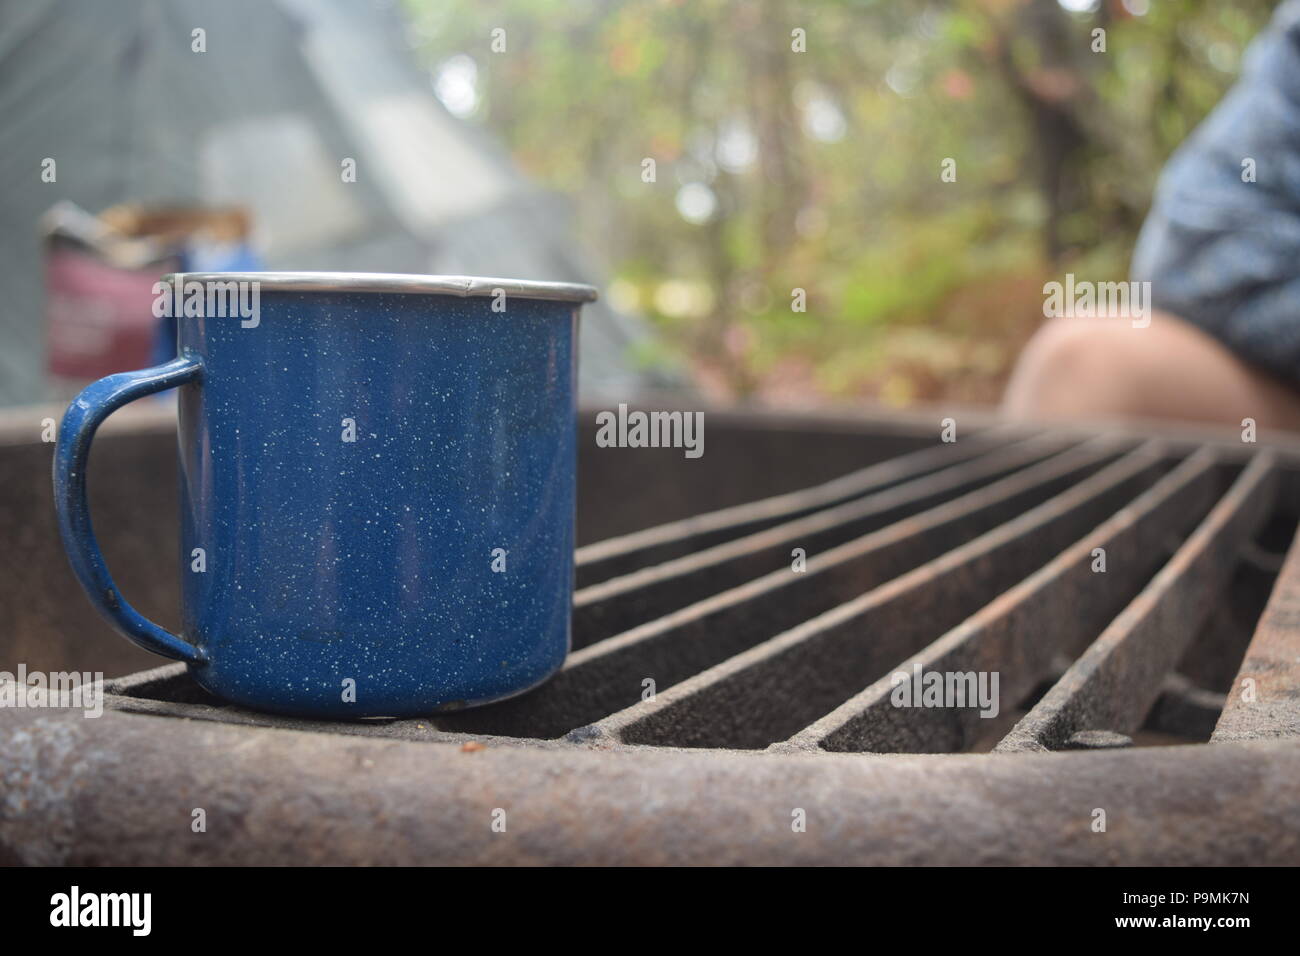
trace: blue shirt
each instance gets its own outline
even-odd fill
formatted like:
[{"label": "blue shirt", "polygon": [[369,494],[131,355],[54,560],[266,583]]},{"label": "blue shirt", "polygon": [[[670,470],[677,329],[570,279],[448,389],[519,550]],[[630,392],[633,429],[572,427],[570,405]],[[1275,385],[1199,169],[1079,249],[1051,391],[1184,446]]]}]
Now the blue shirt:
[{"label": "blue shirt", "polygon": [[1242,77],[1195,132],[1178,148],[1161,175],[1151,210],[1139,237],[1132,264],[1133,279],[1151,281],[1152,305],[1196,324],[1244,357],[1300,385],[1300,0],[1288,0],[1278,8],[1269,27],[1252,42],[1245,55]]}]

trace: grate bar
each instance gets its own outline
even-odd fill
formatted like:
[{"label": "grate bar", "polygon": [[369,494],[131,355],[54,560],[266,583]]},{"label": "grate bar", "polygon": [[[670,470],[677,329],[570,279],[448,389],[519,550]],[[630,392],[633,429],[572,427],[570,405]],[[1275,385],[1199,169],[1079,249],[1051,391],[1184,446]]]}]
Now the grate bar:
[{"label": "grate bar", "polygon": [[990,593],[1000,593],[1040,567],[1045,549],[1060,550],[1150,485],[1162,467],[1162,449],[1153,442],[1021,516],[864,595],[670,688],[665,692],[599,722],[599,731],[627,743],[668,745],[760,748],[785,739],[846,700],[884,671],[983,605]]},{"label": "grate bar", "polygon": [[811,487],[660,525],[585,546],[576,551],[576,583],[579,590],[657,564],[703,551],[720,543],[754,533],[872,493],[878,492],[973,458],[1010,443],[1012,437],[1027,437],[1024,431],[994,427],[954,443],[941,444],[890,459]]},{"label": "grate bar", "polygon": [[820,553],[974,490],[1061,451],[1067,443],[1031,438],[973,460],[969,459],[908,482],[723,544],[578,591],[574,596],[573,647],[580,649],[777,569],[790,567],[793,548],[801,546],[806,554]]},{"label": "grate bar", "polygon": [[1100,438],[1060,453],[985,487],[810,558],[805,573],[794,573],[788,566],[571,654],[563,669],[536,691],[488,709],[445,715],[438,722],[444,728],[510,735],[556,736],[619,711],[641,695],[646,678],[661,690],[805,621],[1010,520],[1093,474],[1120,454],[1125,443]]},{"label": "grate bar", "polygon": [[1241,551],[1256,533],[1275,501],[1278,473],[1272,452],[1262,451],[1246,466],[1226,494],[1149,585],[1119,615],[997,747],[998,752],[1061,749],[1072,735],[1083,730],[1130,734],[1139,727],[1160,693],[1163,678],[1173,669],[1230,578]]},{"label": "grate bar", "polygon": [[[0,833],[0,856],[10,863],[84,865],[489,865],[512,864],[745,865],[1294,865],[1300,848],[1300,803],[1295,798],[1300,746],[1284,741],[1045,755],[906,755],[885,759],[740,753],[596,750],[540,744],[463,751],[462,747],[183,720],[169,721],[107,711],[101,719],[85,720],[79,712],[12,708],[0,713],[0,751],[5,754],[6,813]],[[224,827],[220,840],[177,824],[177,796],[201,793],[209,819]],[[1089,810],[1121,804],[1124,822],[1109,835],[1092,832]],[[505,837],[483,824],[497,808],[508,808],[511,836]],[[791,809],[805,810],[808,832],[791,835]]]},{"label": "grate bar", "polygon": [[1300,736],[1300,697],[1295,689],[1300,685],[1300,537],[1299,533],[1290,549],[1248,648],[1211,740],[1217,742],[1236,740]]},{"label": "grate bar", "polygon": [[[1166,542],[1184,538],[1213,503],[1219,474],[1215,453],[1204,448],[1176,467],[1133,502],[1073,544],[1045,566],[896,668],[903,673],[999,673],[1000,710],[1023,699],[1042,681],[1052,676],[1056,654],[1072,655],[1097,634],[1136,596],[1167,555]],[[968,749],[981,737],[986,723],[977,707],[902,708],[892,705],[894,684],[889,674],[788,742],[795,749],[819,748],[839,752],[953,752]],[[1106,573],[1092,571],[1095,548],[1105,549]]]}]

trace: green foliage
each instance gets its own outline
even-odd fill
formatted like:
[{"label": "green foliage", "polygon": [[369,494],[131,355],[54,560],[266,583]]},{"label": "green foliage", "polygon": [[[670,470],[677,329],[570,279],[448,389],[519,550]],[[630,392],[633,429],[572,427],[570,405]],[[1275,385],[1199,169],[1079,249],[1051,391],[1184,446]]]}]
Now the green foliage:
[{"label": "green foliage", "polygon": [[[867,395],[898,402],[945,397],[991,401],[1020,344],[1041,317],[1041,283],[1070,269],[1098,280],[1121,278],[1161,163],[1230,86],[1249,38],[1263,26],[1274,4],[1266,0],[1100,0],[1094,13],[1069,14],[1054,0],[827,0],[823,3],[768,0],[407,0],[418,48],[435,77],[451,62],[475,64],[477,101],[467,118],[492,128],[529,176],[572,199],[584,242],[605,258],[616,300],[644,311],[662,327],[663,344],[642,349],[635,360],[663,362],[666,348],[721,390]],[[956,182],[940,180],[943,159],[956,160]],[[795,288],[806,290],[807,312],[790,310]],[[492,51],[492,30],[505,29],[505,51]],[[1092,51],[1097,28],[1105,30],[1106,52]],[[804,30],[806,53],[792,50],[795,30]],[[655,160],[655,182],[642,181],[646,159]]]}]

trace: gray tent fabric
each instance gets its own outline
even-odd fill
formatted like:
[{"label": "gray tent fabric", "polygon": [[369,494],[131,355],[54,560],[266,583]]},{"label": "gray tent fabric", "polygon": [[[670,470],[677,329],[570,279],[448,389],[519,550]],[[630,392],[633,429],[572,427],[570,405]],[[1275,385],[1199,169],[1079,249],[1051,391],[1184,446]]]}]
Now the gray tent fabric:
[{"label": "gray tent fabric", "polygon": [[[0,0],[0,173],[7,185],[0,193],[0,306],[0,406],[44,398],[44,332],[40,216],[61,199],[93,212],[123,201],[237,203],[254,212],[256,241],[269,269],[373,271],[487,275],[601,284],[594,268],[574,245],[563,201],[530,185],[484,132],[446,113],[410,56],[397,4],[352,0],[57,0]],[[635,368],[629,348],[649,334],[641,322],[598,303],[584,310],[580,368],[583,397],[635,394],[668,384]],[[44,158],[57,161],[57,182],[40,181]],[[192,30],[205,30],[206,52],[192,52]],[[343,182],[343,160],[355,160],[356,182]]]}]

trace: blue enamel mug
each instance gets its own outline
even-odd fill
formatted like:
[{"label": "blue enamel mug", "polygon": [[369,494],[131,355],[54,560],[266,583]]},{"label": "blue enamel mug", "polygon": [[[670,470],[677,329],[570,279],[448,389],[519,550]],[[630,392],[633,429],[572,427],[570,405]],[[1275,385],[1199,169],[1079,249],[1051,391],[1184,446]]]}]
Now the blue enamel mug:
[{"label": "blue enamel mug", "polygon": [[[61,423],[54,464],[54,493],[61,535],[73,569],[97,610],[123,635],[146,650],[185,662],[197,683],[224,700],[257,709],[314,717],[412,716],[485,703],[522,693],[558,670],[568,652],[574,552],[577,316],[596,290],[581,285],[480,278],[334,273],[190,273],[165,277],[156,287],[155,315],[178,318],[178,358],[155,368],[112,375],[90,385],[73,401]],[[182,635],[172,634],[137,613],[118,592],[95,540],[86,497],[87,459],[95,429],[111,412],[136,398],[173,388],[178,390],[181,523]]]}]

